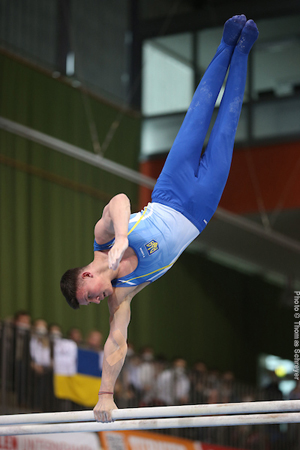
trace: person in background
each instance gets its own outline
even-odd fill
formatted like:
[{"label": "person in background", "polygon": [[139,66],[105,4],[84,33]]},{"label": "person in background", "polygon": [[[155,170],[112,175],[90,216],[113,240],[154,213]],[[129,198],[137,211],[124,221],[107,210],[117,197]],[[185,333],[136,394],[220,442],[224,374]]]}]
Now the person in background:
[{"label": "person in background", "polygon": [[85,346],[87,349],[99,352],[103,351],[103,336],[101,332],[97,330],[91,330],[88,334],[85,342]]},{"label": "person in background", "polygon": [[38,319],[34,321],[31,332],[30,345],[31,366],[33,398],[33,408],[40,410],[49,410],[49,405],[51,397],[47,388],[52,377],[52,372],[51,349],[47,323],[44,319]]},{"label": "person in background", "polygon": [[24,310],[19,310],[21,311],[16,312],[14,316],[14,323],[15,327],[19,330],[22,330],[29,331],[31,326],[31,317],[28,311]]},{"label": "person in background", "polygon": [[230,371],[227,371],[222,374],[221,378],[220,389],[220,402],[224,403],[237,402],[238,402],[238,398],[236,393],[235,390],[235,377],[234,373]]},{"label": "person in background", "polygon": [[82,331],[78,328],[74,327],[70,329],[67,334],[67,338],[74,341],[77,345],[77,346],[81,346],[83,343],[83,338]]},{"label": "person in background", "polygon": [[151,346],[147,346],[142,349],[141,354],[141,363],[138,369],[138,373],[139,383],[141,391],[140,406],[150,406],[153,401],[154,397],[154,393],[155,375],[156,374],[154,360],[154,351]]},{"label": "person in background", "polygon": [[15,390],[17,394],[17,401],[19,406],[26,406],[27,400],[27,391],[26,386],[29,380],[29,344],[30,338],[31,316],[27,310],[20,310],[15,313],[12,324],[8,329],[11,333],[11,339],[8,340],[12,343],[12,348],[6,348],[9,355],[8,361],[8,366],[11,366],[12,370],[13,390]]},{"label": "person in background", "polygon": [[207,373],[208,373],[206,365],[201,361],[195,363],[191,372],[191,402],[194,404],[201,404],[205,403],[205,396],[204,392],[207,379]]},{"label": "person in background", "polygon": [[51,341],[54,341],[55,339],[59,339],[63,337],[62,329],[61,329],[60,325],[56,324],[57,323],[53,323],[49,325],[49,337]]},{"label": "person in background", "polygon": [[171,406],[172,405],[180,405],[187,404],[189,399],[190,389],[190,382],[189,378],[187,374],[187,363],[185,359],[178,357],[173,362],[172,367],[165,370],[158,376],[156,386],[156,394],[157,402],[163,405]]}]

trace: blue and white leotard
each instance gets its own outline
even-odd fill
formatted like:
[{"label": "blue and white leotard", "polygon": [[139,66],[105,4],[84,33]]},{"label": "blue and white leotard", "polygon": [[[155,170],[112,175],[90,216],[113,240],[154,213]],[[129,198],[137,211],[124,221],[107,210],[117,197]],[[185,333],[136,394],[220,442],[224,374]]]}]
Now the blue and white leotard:
[{"label": "blue and white leotard", "polygon": [[[152,202],[142,212],[131,215],[128,232],[129,246],[133,248],[138,258],[138,266],[130,275],[112,281],[113,286],[135,286],[145,282],[152,282],[161,276],[171,267],[182,252],[189,244],[206,226],[217,208],[227,180],[230,168],[236,131],[242,106],[247,73],[247,61],[249,52],[258,35],[257,29],[250,24],[236,46],[242,26],[241,18],[229,21],[227,33],[205,73],[194,95],[188,111],[152,193]],[[202,150],[216,101],[229,67],[229,71],[225,90],[216,120],[205,151],[202,155]],[[104,245],[95,244],[95,252],[111,248],[114,240]],[[232,31],[235,37],[232,41]]]},{"label": "blue and white leotard", "polygon": [[[113,287],[136,286],[145,282],[153,282],[169,270],[179,256],[188,245],[196,238],[199,233],[198,229],[183,215],[172,208],[158,203],[149,203],[147,207],[142,211],[131,215],[128,230],[128,235],[129,245],[135,252],[138,259],[138,264],[136,269],[128,275],[112,281]],[[114,239],[105,244],[99,245],[95,240],[94,245],[94,251],[101,251],[106,250],[112,247],[114,243]]]}]

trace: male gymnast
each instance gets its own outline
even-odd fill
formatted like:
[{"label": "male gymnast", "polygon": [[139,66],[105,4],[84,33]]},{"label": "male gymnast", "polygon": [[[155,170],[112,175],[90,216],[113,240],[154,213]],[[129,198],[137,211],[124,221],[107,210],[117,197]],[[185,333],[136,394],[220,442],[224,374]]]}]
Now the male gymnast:
[{"label": "male gymnast", "polygon": [[[247,71],[247,59],[252,46],[258,37],[258,31],[255,23],[251,20],[247,21],[244,15],[231,17],[225,24],[222,40],[195,93],[188,111],[152,193],[152,201],[142,212],[131,214],[129,198],[124,194],[115,195],[103,211],[102,217],[95,226],[94,257],[93,261],[85,267],[68,270],[61,279],[61,289],[70,306],[76,310],[80,305],[97,304],[107,297],[110,315],[110,331],[104,349],[103,370],[98,402],[94,409],[96,421],[111,422],[111,411],[116,408],[113,398],[114,385],[123,365],[127,350],[127,330],[130,319],[130,304],[133,297],[146,286],[160,277],[171,267],[182,252],[203,230],[216,210],[228,177],[232,156],[235,136],[243,100]],[[202,149],[217,98],[229,67],[229,72],[225,90],[216,120],[205,151],[202,155]]]}]

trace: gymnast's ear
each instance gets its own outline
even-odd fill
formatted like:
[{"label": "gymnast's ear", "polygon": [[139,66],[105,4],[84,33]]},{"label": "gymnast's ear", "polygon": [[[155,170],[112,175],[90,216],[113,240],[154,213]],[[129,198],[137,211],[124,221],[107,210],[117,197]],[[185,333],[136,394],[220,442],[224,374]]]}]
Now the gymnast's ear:
[{"label": "gymnast's ear", "polygon": [[81,274],[82,279],[83,278],[88,278],[88,277],[92,278],[93,276],[94,275],[90,272],[86,272],[88,271],[84,272]]}]

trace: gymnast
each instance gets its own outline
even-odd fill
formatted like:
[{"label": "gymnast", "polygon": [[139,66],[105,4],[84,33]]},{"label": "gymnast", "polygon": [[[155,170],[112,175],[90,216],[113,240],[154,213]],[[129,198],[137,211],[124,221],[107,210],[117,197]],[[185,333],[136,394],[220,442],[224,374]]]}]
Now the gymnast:
[{"label": "gymnast", "polygon": [[[118,194],[105,206],[101,219],[95,224],[94,259],[88,266],[68,270],[61,279],[61,289],[71,308],[78,309],[80,305],[98,304],[107,297],[110,316],[110,331],[104,348],[103,371],[98,403],[93,410],[96,421],[107,422],[111,421],[111,411],[116,408],[113,398],[114,385],[123,365],[127,350],[127,330],[130,319],[130,304],[133,297],[146,286],[160,277],[169,270],[183,251],[203,230],[216,210],[227,180],[231,163],[235,136],[243,100],[247,71],[247,59],[252,46],[258,37],[258,31],[255,23],[242,15],[231,17],[225,24],[222,40],[194,95],[190,106],[152,193],[152,202],[140,212],[131,215],[129,198],[124,194]],[[217,98],[229,67],[229,73],[225,90],[215,123],[205,153],[201,153]]]}]

